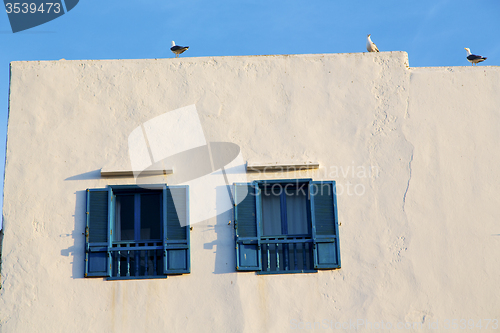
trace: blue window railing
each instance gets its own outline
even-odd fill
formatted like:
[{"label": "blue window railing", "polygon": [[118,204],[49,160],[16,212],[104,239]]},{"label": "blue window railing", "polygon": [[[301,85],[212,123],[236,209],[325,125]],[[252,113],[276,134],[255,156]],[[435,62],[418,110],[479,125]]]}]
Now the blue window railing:
[{"label": "blue window railing", "polygon": [[114,278],[143,278],[164,277],[163,272],[163,245],[161,241],[156,241],[134,242],[121,241],[113,242],[111,249],[111,258],[112,262],[111,277]]},{"label": "blue window railing", "polygon": [[315,272],[313,257],[313,239],[309,236],[273,236],[269,237],[261,237],[261,248],[262,264],[263,268],[260,274],[281,273],[296,273]]}]

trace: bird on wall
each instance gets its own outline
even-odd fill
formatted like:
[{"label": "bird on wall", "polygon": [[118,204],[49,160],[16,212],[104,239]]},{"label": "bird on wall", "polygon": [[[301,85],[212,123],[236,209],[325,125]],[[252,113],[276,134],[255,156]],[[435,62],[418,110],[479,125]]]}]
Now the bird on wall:
[{"label": "bird on wall", "polygon": [[467,51],[467,60],[473,65],[483,61],[487,59],[488,58],[477,55],[471,54],[469,47],[464,49]]},{"label": "bird on wall", "polygon": [[175,44],[175,41],[172,41],[170,50],[174,53],[176,58],[180,56],[179,55],[186,51],[189,47],[190,46],[179,46]]},{"label": "bird on wall", "polygon": [[369,53],[370,52],[379,52],[379,51],[376,45],[372,42],[370,36],[372,35],[370,34],[367,35],[367,40],[366,47]]}]

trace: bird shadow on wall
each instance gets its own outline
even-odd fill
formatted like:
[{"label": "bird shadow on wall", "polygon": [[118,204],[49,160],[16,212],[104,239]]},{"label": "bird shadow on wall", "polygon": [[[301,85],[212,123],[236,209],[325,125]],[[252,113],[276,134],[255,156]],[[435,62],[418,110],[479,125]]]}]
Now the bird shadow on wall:
[{"label": "bird shadow on wall", "polygon": [[[232,217],[233,214],[232,209],[224,211],[227,207],[227,202],[225,203],[221,200],[217,200],[216,205],[216,212],[222,212],[216,216],[216,224],[212,226],[211,232],[213,230],[217,235],[216,240],[204,244],[203,246],[205,250],[213,250],[215,253],[215,264],[213,274],[235,273],[235,260],[234,245],[235,247],[234,238],[234,231]],[[216,198],[224,198],[230,190],[229,186],[216,186]]]},{"label": "bird shadow on wall", "polygon": [[86,207],[86,190],[75,192],[76,197],[74,221],[75,225],[72,234],[62,234],[58,237],[72,237],[74,241],[73,245],[66,249],[61,249],[61,255],[68,257],[72,255],[73,259],[71,263],[72,267],[72,278],[75,279],[84,278],[84,258],[85,256],[84,251],[85,245]]}]

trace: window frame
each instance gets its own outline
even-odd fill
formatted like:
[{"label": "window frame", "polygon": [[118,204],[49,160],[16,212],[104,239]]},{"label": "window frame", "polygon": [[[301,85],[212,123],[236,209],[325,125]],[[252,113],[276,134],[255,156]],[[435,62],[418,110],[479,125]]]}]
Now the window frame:
[{"label": "window frame", "polygon": [[[281,233],[272,235],[264,235],[264,217],[262,216],[262,226],[261,230],[262,232],[261,237],[270,237],[274,238],[278,237],[297,236],[303,236],[307,237],[312,235],[311,220],[310,200],[307,195],[305,198],[306,210],[306,221],[307,233],[303,234],[290,234],[289,231],[288,205],[287,192],[287,186],[293,184],[290,182],[280,182],[275,181],[271,182],[266,180],[264,181],[256,181],[257,184],[261,192],[264,190],[264,187],[272,187],[276,184],[279,184],[284,191],[280,191],[280,221]],[[308,194],[309,179],[305,179],[307,180],[294,182],[292,187],[307,186],[305,194]],[[262,194],[260,197],[262,210],[263,215],[264,210],[263,203],[263,199]],[[272,189],[270,192],[274,194]],[[283,183],[287,185],[282,186]]]},{"label": "window frame", "polygon": [[[135,243],[146,242],[161,241],[163,233],[163,204],[160,202],[160,216],[158,222],[160,229],[160,234],[159,238],[153,238],[145,239],[141,238],[142,214],[142,206],[143,194],[161,194],[161,201],[163,197],[162,189],[145,189],[144,191],[136,190],[133,188],[122,189],[112,186],[114,196],[116,200],[115,207],[115,212],[114,227],[115,231],[112,238],[112,242],[137,242]],[[123,239],[123,234],[120,240],[116,239],[118,233],[118,217],[117,208],[118,196],[122,197],[125,196],[133,196],[134,208],[134,240]]]},{"label": "window frame", "polygon": [[[235,183],[233,187],[236,204],[233,211],[234,219],[236,250],[236,271],[255,271],[260,274],[313,273],[323,269],[337,269],[341,267],[336,193],[335,186],[335,181],[314,181],[310,179],[275,179],[271,180],[257,180],[250,183]],[[309,234],[299,241],[304,243],[302,248],[304,259],[304,264],[301,269],[290,270],[291,265],[286,258],[290,255],[288,246],[295,242],[289,239],[296,235],[264,236],[263,230],[261,186],[277,184],[292,184],[297,185],[301,183],[307,184],[307,220]],[[285,259],[285,270],[265,270],[271,268],[268,258],[266,269],[263,268],[263,247],[269,238],[277,239],[274,252],[276,256],[274,267],[279,267],[279,252],[277,243],[283,243],[281,250]],[[309,254],[308,266],[312,269],[304,269],[306,262],[305,255],[306,247],[305,243],[310,243],[313,247],[306,250]],[[327,198],[322,197],[324,185],[328,188]],[[294,268],[297,268],[297,254],[294,252]],[[317,186],[321,186],[321,192],[312,193],[313,187],[318,190]],[[317,225],[321,228],[319,233],[316,229]],[[243,191],[246,186],[246,192],[243,198]],[[317,206],[315,211],[315,197],[317,201]],[[239,231],[243,226],[244,234]],[[295,251],[297,245],[292,245]],[[255,229],[253,229],[253,223],[255,223]],[[267,251],[267,259],[270,251]],[[254,199],[246,196],[253,196]]]},{"label": "window frame", "polygon": [[[87,189],[87,216],[85,258],[85,277],[104,277],[109,280],[144,279],[165,278],[169,275],[186,274],[190,273],[190,241],[189,218],[189,187],[185,185],[171,186],[164,184],[148,184],[146,185],[109,185],[105,188],[95,189]],[[141,240],[139,234],[139,240],[134,236],[134,240],[114,240],[114,230],[116,226],[116,195],[127,193],[140,194],[150,192],[161,191],[162,196],[160,228],[161,232],[161,239],[155,240]],[[123,276],[119,272],[121,259],[115,265],[113,256],[114,252],[121,258],[121,251],[133,252],[137,260],[141,260],[141,251],[145,251],[145,262],[149,261],[149,251],[154,251],[154,265],[153,272],[158,275],[130,275],[130,262],[127,257],[127,275]],[[158,259],[157,254],[158,250],[162,250],[163,258],[163,273],[156,264]],[[91,236],[95,232],[100,242],[92,242]],[[140,263],[136,260],[135,272],[140,272]],[[183,211],[178,211],[175,203],[181,203]],[[182,227],[181,219],[185,220],[185,226]],[[103,234],[106,234],[106,242],[103,242]],[[91,193],[99,193],[96,200],[92,198],[97,196]],[[147,262],[144,271],[149,271]],[[104,200],[105,192],[107,197],[106,203]],[[134,216],[134,234],[136,221]],[[113,276],[113,271],[117,271],[117,275]],[[172,239],[168,238],[172,232]],[[172,208],[174,213],[169,213]],[[93,223],[92,219],[98,221]]]},{"label": "window frame", "polygon": [[[256,273],[260,275],[275,274],[316,273],[318,269],[314,269],[312,230],[312,221],[310,205],[310,198],[306,197],[306,224],[308,232],[305,234],[288,234],[287,198],[287,188],[290,184],[294,188],[306,186],[306,194],[309,194],[309,186],[312,179],[286,179],[284,180],[259,180],[255,181],[256,185],[261,193],[259,197],[261,210],[259,213],[262,216],[261,221],[260,248],[260,255],[262,260],[267,259],[267,265],[263,261],[261,270]],[[280,186],[280,206],[281,234],[277,235],[264,235],[263,200],[262,192],[268,187],[273,187],[276,185]],[[289,260],[290,252],[290,245],[296,250],[297,246],[301,246],[302,256],[302,269],[298,269],[298,259],[294,263],[297,269],[289,269],[292,264]],[[285,270],[279,270],[281,256],[283,257]],[[275,262],[274,266],[278,270],[271,270],[271,261]],[[274,251],[271,251],[271,245],[274,245]],[[296,252],[293,259],[297,259]],[[310,269],[304,268],[308,265]],[[281,245],[281,252],[279,249]]]}]

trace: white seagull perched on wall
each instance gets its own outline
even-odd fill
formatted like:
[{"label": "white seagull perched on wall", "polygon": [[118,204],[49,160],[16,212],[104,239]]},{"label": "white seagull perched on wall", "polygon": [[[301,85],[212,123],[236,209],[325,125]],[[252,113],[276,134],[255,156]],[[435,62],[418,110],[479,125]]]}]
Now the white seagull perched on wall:
[{"label": "white seagull perched on wall", "polygon": [[175,44],[175,41],[172,41],[170,50],[174,53],[176,58],[182,53],[186,51],[189,47],[190,46],[179,46]]},{"label": "white seagull perched on wall", "polygon": [[376,45],[372,42],[370,36],[372,35],[370,34],[367,35],[367,40],[366,47],[368,52],[379,52],[379,51]]},{"label": "white seagull perched on wall", "polygon": [[488,58],[477,55],[471,54],[469,47],[464,49],[467,51],[467,60],[473,65],[483,61],[487,59]]}]

